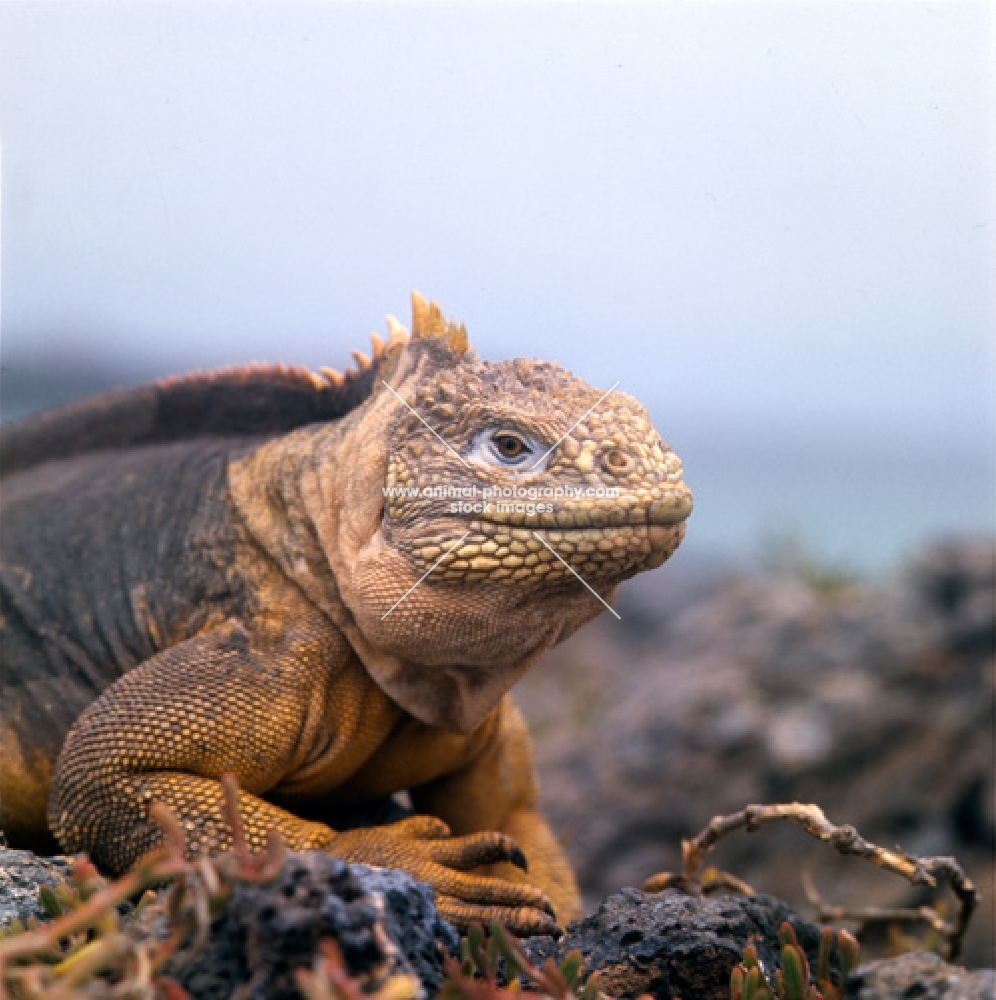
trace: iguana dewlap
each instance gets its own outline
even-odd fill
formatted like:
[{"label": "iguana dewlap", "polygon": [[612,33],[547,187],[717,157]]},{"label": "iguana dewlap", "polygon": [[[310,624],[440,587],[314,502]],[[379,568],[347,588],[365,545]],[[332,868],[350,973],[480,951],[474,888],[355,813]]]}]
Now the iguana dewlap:
[{"label": "iguana dewlap", "polygon": [[[106,869],[122,871],[160,838],[147,810],[155,799],[167,804],[187,828],[191,851],[214,852],[228,845],[218,777],[229,770],[239,777],[244,824],[254,847],[276,826],[294,849],[323,848],[352,860],[403,868],[435,885],[443,913],[457,922],[497,918],[523,933],[551,929],[551,903],[562,923],[578,914],[578,893],[564,854],[537,810],[537,785],[527,731],[507,692],[540,655],[600,612],[621,580],[662,563],[679,544],[691,503],[676,456],[663,444],[641,405],[622,393],[602,394],[554,364],[532,361],[482,363],[468,347],[465,332],[415,294],[413,334],[390,320],[391,338],[348,374],[256,367],[174,379],[43,414],[3,430],[0,595],[2,622],[0,824],[13,843],[39,845],[49,829],[67,852],[86,850]],[[418,815],[399,824],[338,832],[327,821],[341,808],[361,804],[407,789]],[[484,500],[484,489],[524,493]]]}]

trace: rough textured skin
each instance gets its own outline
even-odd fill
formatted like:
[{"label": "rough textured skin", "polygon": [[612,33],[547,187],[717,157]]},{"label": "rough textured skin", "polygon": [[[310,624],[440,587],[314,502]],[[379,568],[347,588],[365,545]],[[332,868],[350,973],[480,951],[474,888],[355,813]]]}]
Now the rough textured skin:
[{"label": "rough textured skin", "polygon": [[[4,431],[0,593],[3,633],[3,825],[14,843],[39,844],[48,826],[66,851],[86,850],[106,868],[120,872],[160,838],[147,809],[157,799],[179,815],[195,853],[227,847],[218,777],[231,770],[240,780],[244,821],[254,847],[276,826],[294,849],[324,848],[349,860],[401,868],[435,885],[442,914],[453,921],[499,918],[522,932],[551,929],[553,911],[564,922],[578,913],[577,887],[560,847],[536,809],[537,785],[526,727],[506,692],[542,653],[603,610],[600,600],[564,568],[567,562],[607,601],[620,580],[663,562],[679,544],[691,505],[677,458],[663,445],[640,404],[620,393],[605,397],[556,366],[538,362],[481,363],[467,346],[466,333],[416,294],[412,336],[391,320],[391,338],[349,374],[248,370],[175,380],[56,412]],[[541,511],[453,510],[453,496],[426,497],[424,487],[573,489]],[[419,815],[392,825],[336,832],[335,815],[406,789]],[[418,495],[385,497],[385,489],[405,486]],[[594,494],[608,485],[622,489],[614,499]]]}]

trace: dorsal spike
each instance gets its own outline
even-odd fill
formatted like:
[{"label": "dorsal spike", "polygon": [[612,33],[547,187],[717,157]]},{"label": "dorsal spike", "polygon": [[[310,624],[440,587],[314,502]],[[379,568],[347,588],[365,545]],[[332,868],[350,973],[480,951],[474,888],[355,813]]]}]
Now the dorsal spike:
[{"label": "dorsal spike", "polygon": [[456,353],[463,353],[469,348],[469,341],[465,325],[461,323],[458,325],[454,323],[450,323],[447,327],[446,332],[446,342],[448,347]]},{"label": "dorsal spike", "polygon": [[378,359],[384,352],[385,348],[385,344],[381,337],[373,331],[370,336],[372,347],[372,355],[374,359]]},{"label": "dorsal spike", "polygon": [[371,363],[371,358],[359,350],[351,351],[351,355],[355,360],[360,371],[362,371],[369,367]]},{"label": "dorsal spike", "polygon": [[393,316],[388,314],[387,319],[387,326],[389,334],[389,342],[392,344],[399,343],[403,344],[408,342],[410,335],[408,329]]},{"label": "dorsal spike", "polygon": [[344,383],[345,379],[342,373],[330,368],[324,367],[320,369],[321,374],[332,387],[339,387]]},{"label": "dorsal spike", "polygon": [[441,337],[445,335],[447,331],[447,322],[443,313],[437,302],[431,300],[429,305],[428,328],[428,334],[433,337]]},{"label": "dorsal spike", "polygon": [[412,338],[424,338],[429,336],[429,320],[430,308],[429,304],[419,292],[414,290],[411,294],[412,316]]}]

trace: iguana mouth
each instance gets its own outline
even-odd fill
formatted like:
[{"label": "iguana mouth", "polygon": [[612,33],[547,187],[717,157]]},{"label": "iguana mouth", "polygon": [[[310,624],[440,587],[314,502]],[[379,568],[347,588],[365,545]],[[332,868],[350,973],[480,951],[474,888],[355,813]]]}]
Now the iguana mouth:
[{"label": "iguana mouth", "polygon": [[523,508],[543,506],[518,502],[506,504],[509,509],[488,512],[483,521],[498,525],[525,526],[540,531],[573,530],[619,526],[672,526],[685,521],[692,511],[692,495],[684,486],[669,491],[647,503],[615,504],[607,505],[603,500],[587,504],[577,503],[551,511],[535,509],[532,513]]},{"label": "iguana mouth", "polygon": [[659,566],[675,551],[684,535],[684,521],[692,510],[691,493],[681,485],[648,503],[626,507],[599,505],[579,506],[554,511],[530,514],[516,511],[491,512],[468,523],[469,530],[457,546],[453,537],[436,537],[414,544],[412,555],[421,572],[432,571],[431,578],[448,582],[558,580],[573,572],[587,579],[617,582],[641,571]]}]

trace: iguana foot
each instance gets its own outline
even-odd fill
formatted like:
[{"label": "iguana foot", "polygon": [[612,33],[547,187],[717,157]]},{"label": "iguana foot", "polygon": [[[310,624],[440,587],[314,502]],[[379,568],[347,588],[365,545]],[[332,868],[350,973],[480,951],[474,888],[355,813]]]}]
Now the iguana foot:
[{"label": "iguana foot", "polygon": [[335,834],[326,848],[331,853],[350,861],[400,869],[433,886],[437,894],[437,908],[442,916],[460,928],[465,928],[472,922],[498,921],[517,935],[560,934],[552,904],[547,895],[535,886],[470,873],[474,868],[498,862],[510,862],[525,871],[526,858],[511,838],[498,832],[485,832],[453,837],[448,826],[436,817],[420,815],[386,826],[356,829]]}]

